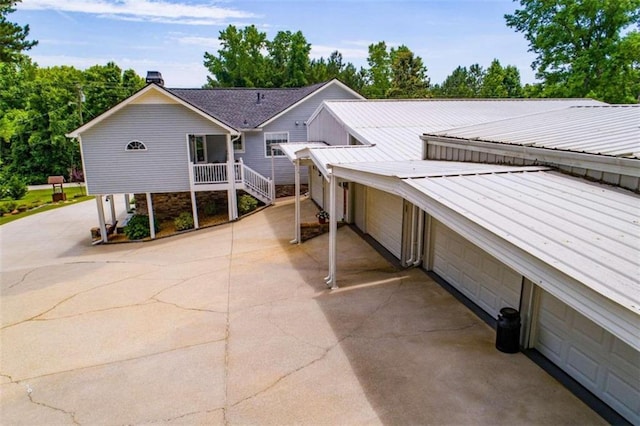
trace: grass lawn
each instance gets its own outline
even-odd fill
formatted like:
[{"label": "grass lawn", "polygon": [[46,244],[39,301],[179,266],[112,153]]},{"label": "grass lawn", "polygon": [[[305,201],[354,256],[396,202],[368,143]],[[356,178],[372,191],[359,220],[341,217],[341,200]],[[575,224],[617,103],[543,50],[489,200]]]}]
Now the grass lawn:
[{"label": "grass lawn", "polygon": [[[22,199],[13,201],[20,212],[13,214],[8,213],[0,217],[0,225],[28,216],[41,212],[61,207],[83,201],[93,198],[93,196],[86,196],[86,191],[84,187],[74,185],[63,188],[68,200],[55,203],[52,202],[52,189],[46,189],[29,191]],[[10,205],[11,200],[5,199],[0,201],[0,206],[5,205]]]}]

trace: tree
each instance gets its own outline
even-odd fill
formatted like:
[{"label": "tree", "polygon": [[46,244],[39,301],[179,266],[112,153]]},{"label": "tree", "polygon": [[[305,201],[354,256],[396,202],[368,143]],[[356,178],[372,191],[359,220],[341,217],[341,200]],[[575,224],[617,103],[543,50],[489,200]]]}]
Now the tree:
[{"label": "tree", "polygon": [[423,98],[428,96],[429,80],[427,76],[427,69],[423,64],[422,59],[414,54],[407,46],[402,45],[395,49],[392,48],[390,53],[391,63],[391,82],[389,90],[387,92],[387,97],[392,98]]},{"label": "tree", "polygon": [[15,62],[23,51],[29,50],[39,42],[35,41],[27,41],[30,29],[28,24],[22,27],[7,20],[7,15],[15,11],[14,6],[22,0],[0,0],[0,63],[5,62]]},{"label": "tree", "polygon": [[208,52],[204,54],[204,64],[213,77],[207,75],[207,87],[264,87],[267,80],[266,71],[266,59],[263,53],[267,46],[266,34],[260,31],[253,25],[246,27],[242,30],[238,30],[235,26],[230,25],[218,34],[221,45],[217,56]]},{"label": "tree", "polygon": [[537,55],[532,67],[537,70],[537,77],[543,80],[543,96],[593,97],[609,102],[637,102],[640,77],[640,68],[638,62],[638,30],[628,30],[640,20],[640,0],[518,0],[522,8],[509,15],[505,15],[507,25],[524,34],[532,51]]},{"label": "tree", "polygon": [[486,72],[484,76],[480,93],[481,97],[486,98],[505,98],[508,94],[506,87],[504,85],[505,75],[505,71],[498,60],[494,59]]},{"label": "tree", "polygon": [[442,84],[435,89],[435,93],[438,97],[459,98],[470,98],[474,96],[474,91],[472,85],[471,77],[466,67],[458,66],[445,80]]},{"label": "tree", "polygon": [[364,90],[367,98],[385,98],[390,87],[391,75],[391,59],[385,42],[382,41],[376,44],[372,44],[368,46],[368,50],[369,54],[367,60],[369,67],[367,74],[367,83]]}]

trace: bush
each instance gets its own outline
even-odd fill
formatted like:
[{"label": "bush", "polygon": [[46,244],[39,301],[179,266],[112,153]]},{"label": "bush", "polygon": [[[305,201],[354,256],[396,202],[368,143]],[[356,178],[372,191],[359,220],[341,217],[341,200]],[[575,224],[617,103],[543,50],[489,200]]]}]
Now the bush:
[{"label": "bush", "polygon": [[[138,240],[146,238],[150,236],[149,219],[148,215],[133,215],[125,227],[124,232],[128,239],[133,240]],[[154,226],[156,232],[160,230],[157,221]]]},{"label": "bush", "polygon": [[18,203],[12,200],[5,203],[4,204],[8,210],[8,212],[13,212],[16,208]]},{"label": "bush", "polygon": [[187,212],[183,212],[174,220],[174,224],[177,231],[180,231],[194,228],[194,220],[192,214]]},{"label": "bush", "polygon": [[11,211],[6,203],[2,203],[1,205],[0,203],[0,216],[3,216]]},{"label": "bush", "polygon": [[211,201],[204,206],[204,209],[205,215],[210,216],[214,216],[218,213],[218,209],[217,205],[215,201]]},{"label": "bush", "polygon": [[257,208],[258,202],[255,198],[247,194],[240,196],[238,203],[238,209],[240,214],[245,214],[251,212]]},{"label": "bush", "polygon": [[20,177],[16,175],[12,175],[4,185],[3,192],[7,196],[15,200],[18,200],[22,198],[27,194],[28,190],[26,183]]}]

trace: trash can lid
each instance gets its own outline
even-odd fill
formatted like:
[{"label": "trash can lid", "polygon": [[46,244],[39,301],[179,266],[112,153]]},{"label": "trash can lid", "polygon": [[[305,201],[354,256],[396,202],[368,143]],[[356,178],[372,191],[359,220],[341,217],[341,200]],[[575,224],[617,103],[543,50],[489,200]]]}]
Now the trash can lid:
[{"label": "trash can lid", "polygon": [[500,313],[503,317],[508,318],[516,318],[520,315],[519,314],[518,310],[509,307],[505,307],[505,308],[500,309]]}]

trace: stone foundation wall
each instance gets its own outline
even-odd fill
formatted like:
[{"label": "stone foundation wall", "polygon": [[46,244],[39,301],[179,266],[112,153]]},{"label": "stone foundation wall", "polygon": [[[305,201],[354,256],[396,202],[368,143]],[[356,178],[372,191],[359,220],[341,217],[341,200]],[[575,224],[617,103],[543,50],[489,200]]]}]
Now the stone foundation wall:
[{"label": "stone foundation wall", "polygon": [[[295,195],[295,185],[276,185],[276,198],[279,198],[293,196]],[[308,190],[308,184],[300,184],[300,193],[305,194]]]},{"label": "stone foundation wall", "polygon": [[[183,212],[192,212],[191,199],[190,192],[175,192],[173,193],[162,193],[152,194],[152,200],[155,218],[160,222],[177,218]],[[211,191],[209,192],[196,192],[196,201],[199,216],[206,216],[212,210],[209,206],[215,203],[215,210],[219,213],[227,213],[227,191]],[[148,209],[145,194],[134,194],[137,214],[148,215]]]}]

